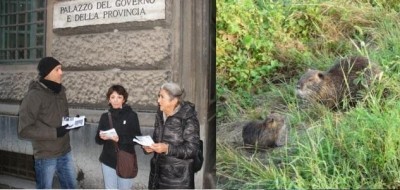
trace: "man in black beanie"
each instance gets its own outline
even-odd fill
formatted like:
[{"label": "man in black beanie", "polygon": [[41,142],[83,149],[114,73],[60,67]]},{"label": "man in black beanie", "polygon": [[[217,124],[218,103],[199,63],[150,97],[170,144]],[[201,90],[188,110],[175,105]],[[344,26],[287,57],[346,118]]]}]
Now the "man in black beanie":
[{"label": "man in black beanie", "polygon": [[52,57],[45,57],[40,60],[37,68],[39,73],[38,80],[34,80],[30,83],[28,92],[21,103],[19,113],[18,136],[21,138],[30,140],[32,142],[35,164],[36,188],[41,189],[53,189],[52,185],[54,174],[57,171],[61,188],[66,189],[72,189],[77,188],[75,165],[72,158],[68,125],[61,126],[63,117],[69,116],[68,104],[66,98],[65,87],[61,84],[62,74],[62,67],[59,61]]},{"label": "man in black beanie", "polygon": [[61,63],[59,61],[52,57],[45,57],[40,60],[38,65],[37,67],[39,74],[39,76],[43,78],[47,76],[56,66],[61,65]]}]

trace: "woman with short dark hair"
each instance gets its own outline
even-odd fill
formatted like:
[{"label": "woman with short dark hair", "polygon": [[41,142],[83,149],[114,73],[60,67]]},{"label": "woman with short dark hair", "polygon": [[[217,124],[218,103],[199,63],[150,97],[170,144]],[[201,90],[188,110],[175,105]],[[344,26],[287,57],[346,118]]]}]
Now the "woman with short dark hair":
[{"label": "woman with short dark hair", "polygon": [[[96,143],[103,145],[103,149],[99,159],[101,163],[105,188],[108,189],[131,189],[133,186],[133,178],[122,178],[117,175],[116,170],[116,150],[113,142],[117,142],[119,149],[130,153],[135,154],[133,138],[136,136],[141,136],[141,134],[138,117],[136,112],[132,110],[132,108],[126,104],[128,96],[128,94],[124,87],[120,85],[113,85],[108,90],[106,96],[110,107],[109,111],[102,114],[99,123],[96,136]],[[108,112],[111,113],[112,123],[117,135],[109,136],[100,132],[104,131],[111,130],[108,117]]]}]

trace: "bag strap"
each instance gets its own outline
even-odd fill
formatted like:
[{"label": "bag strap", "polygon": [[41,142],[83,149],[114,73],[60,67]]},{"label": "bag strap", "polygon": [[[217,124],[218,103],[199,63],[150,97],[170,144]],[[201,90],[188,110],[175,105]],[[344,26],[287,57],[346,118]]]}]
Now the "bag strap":
[{"label": "bag strap", "polygon": [[[108,112],[109,125],[111,129],[114,128],[113,125],[111,114],[112,113]],[[112,141],[115,147],[117,153],[118,150],[119,151],[118,143],[114,141]]]}]

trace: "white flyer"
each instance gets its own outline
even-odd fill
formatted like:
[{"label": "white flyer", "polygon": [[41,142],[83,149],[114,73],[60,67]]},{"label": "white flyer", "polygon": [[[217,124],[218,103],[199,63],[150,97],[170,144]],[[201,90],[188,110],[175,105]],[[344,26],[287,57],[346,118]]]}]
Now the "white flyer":
[{"label": "white flyer", "polygon": [[154,142],[152,138],[148,135],[144,136],[136,136],[133,140],[133,141],[138,143],[144,146],[152,146],[150,145],[154,144]]},{"label": "white flyer", "polygon": [[115,136],[118,136],[114,128],[112,128],[112,129],[104,131],[100,131],[100,134],[104,134],[109,138],[111,138]]},{"label": "white flyer", "polygon": [[62,120],[62,126],[66,125],[70,125],[69,126],[65,128],[67,129],[71,129],[84,126],[85,124],[85,116],[82,116],[78,117],[63,117]]}]

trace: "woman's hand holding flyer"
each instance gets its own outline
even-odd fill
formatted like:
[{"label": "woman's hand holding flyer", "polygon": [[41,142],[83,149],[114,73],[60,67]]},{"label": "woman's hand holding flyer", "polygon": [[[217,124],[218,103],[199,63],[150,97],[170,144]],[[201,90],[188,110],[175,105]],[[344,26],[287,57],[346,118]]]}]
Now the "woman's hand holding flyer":
[{"label": "woman's hand holding flyer", "polygon": [[117,136],[117,134],[114,128],[111,129],[106,131],[100,131],[100,135],[104,135],[105,136],[109,139],[111,139],[115,136]]}]

